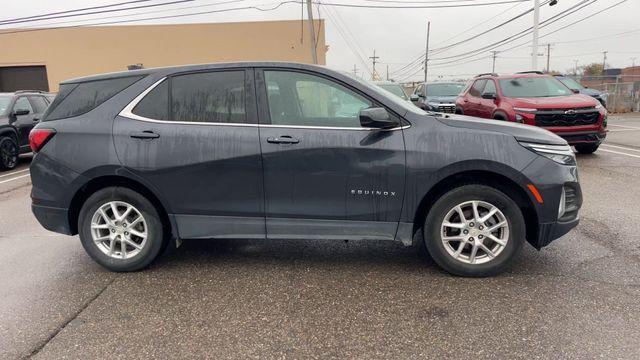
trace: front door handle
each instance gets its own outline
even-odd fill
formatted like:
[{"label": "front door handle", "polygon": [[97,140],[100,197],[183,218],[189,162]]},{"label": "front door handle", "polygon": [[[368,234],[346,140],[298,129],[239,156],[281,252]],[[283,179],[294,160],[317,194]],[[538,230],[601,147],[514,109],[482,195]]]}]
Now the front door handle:
[{"label": "front door handle", "polygon": [[144,130],[146,131],[136,132],[131,132],[130,135],[131,138],[140,139],[155,139],[160,137],[160,135],[149,130]]},{"label": "front door handle", "polygon": [[275,137],[271,137],[267,138],[267,142],[269,143],[280,144],[295,144],[299,143],[299,139],[294,138],[288,135],[281,135],[283,136]]}]

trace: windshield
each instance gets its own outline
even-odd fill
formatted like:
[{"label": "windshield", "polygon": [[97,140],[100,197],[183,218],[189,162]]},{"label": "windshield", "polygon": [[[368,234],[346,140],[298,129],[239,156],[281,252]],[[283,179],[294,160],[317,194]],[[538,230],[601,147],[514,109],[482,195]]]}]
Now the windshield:
[{"label": "windshield", "polygon": [[377,85],[353,75],[352,73],[342,72],[342,74],[356,81],[360,84],[372,90],[377,92],[387,98],[391,101],[400,106],[404,109],[411,112],[418,114],[425,114],[426,112],[409,102],[401,99],[396,96],[388,96],[391,94],[386,90]]},{"label": "windshield", "polygon": [[573,79],[568,77],[557,77],[558,80],[571,89],[582,89],[583,87],[580,83]]},{"label": "windshield", "polygon": [[379,84],[378,86],[385,90],[386,90],[399,97],[406,100],[407,98],[406,94],[400,85],[394,84]]},{"label": "windshield", "polygon": [[0,115],[4,115],[7,111],[7,109],[11,100],[11,97],[9,96],[0,96]]},{"label": "windshield", "polygon": [[446,84],[427,84],[426,89],[426,96],[458,96],[463,90],[465,85],[461,83],[451,84]]},{"label": "windshield", "polygon": [[552,77],[540,76],[542,77],[524,77],[499,80],[500,85],[503,95],[507,97],[526,98],[549,97],[572,95],[572,91],[570,90],[558,80]]}]

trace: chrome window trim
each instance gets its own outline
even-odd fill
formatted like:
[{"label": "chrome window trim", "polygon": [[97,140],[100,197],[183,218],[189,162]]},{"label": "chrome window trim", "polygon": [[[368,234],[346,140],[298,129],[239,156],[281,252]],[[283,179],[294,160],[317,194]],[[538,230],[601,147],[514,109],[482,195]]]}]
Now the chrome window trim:
[{"label": "chrome window trim", "polygon": [[340,127],[314,126],[292,125],[259,124],[247,123],[226,123],[204,122],[175,121],[169,120],[162,120],[149,118],[135,114],[132,111],[142,99],[158,85],[168,78],[164,77],[154,83],[138,95],[127,105],[120,111],[118,115],[124,117],[135,120],[156,123],[170,124],[193,125],[222,126],[256,127],[273,128],[309,129],[330,130],[370,131],[375,130],[393,131],[396,130],[409,128],[410,125],[403,126],[387,129],[370,128]]}]

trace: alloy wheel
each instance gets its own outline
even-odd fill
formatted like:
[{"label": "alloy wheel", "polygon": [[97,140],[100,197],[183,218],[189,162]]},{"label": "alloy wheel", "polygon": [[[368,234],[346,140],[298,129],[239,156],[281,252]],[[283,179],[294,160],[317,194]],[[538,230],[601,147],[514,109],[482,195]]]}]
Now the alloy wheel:
[{"label": "alloy wheel", "polygon": [[147,242],[148,233],[147,224],[140,211],[130,204],[120,201],[112,201],[102,205],[97,209],[92,217],[91,224],[91,232],[92,238],[97,247],[105,254],[110,257],[118,259],[129,259],[134,257],[139,254]]},{"label": "alloy wheel", "polygon": [[502,211],[494,205],[484,201],[474,200],[459,204],[452,208],[445,216],[441,226],[441,235],[444,247],[448,254],[458,261],[468,264],[483,264],[491,261],[499,255],[506,247],[509,237],[509,223]]},{"label": "alloy wheel", "polygon": [[7,168],[13,168],[17,164],[18,158],[18,152],[16,147],[13,141],[9,139],[5,139],[0,142],[0,161],[2,161],[3,166]]}]

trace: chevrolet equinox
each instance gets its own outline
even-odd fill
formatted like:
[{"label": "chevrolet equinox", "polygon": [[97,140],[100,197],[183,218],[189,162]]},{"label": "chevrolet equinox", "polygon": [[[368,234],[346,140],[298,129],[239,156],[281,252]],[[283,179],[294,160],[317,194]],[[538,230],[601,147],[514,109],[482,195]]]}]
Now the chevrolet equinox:
[{"label": "chevrolet equinox", "polygon": [[423,243],[434,260],[446,271],[463,276],[489,276],[504,270],[526,241],[539,250],[577,225],[582,200],[575,157],[565,140],[544,129],[521,124],[483,120],[465,116],[428,113],[364,81],[322,67],[291,63],[258,62],[201,65],[139,70],[86,77],[63,82],[55,100],[30,135],[30,145],[36,154],[31,164],[33,213],[44,228],[68,235],[78,234],[85,250],[98,263],[113,271],[134,271],[149,265],[166,247],[177,247],[182,239],[291,239],[396,240],[408,246]]}]

